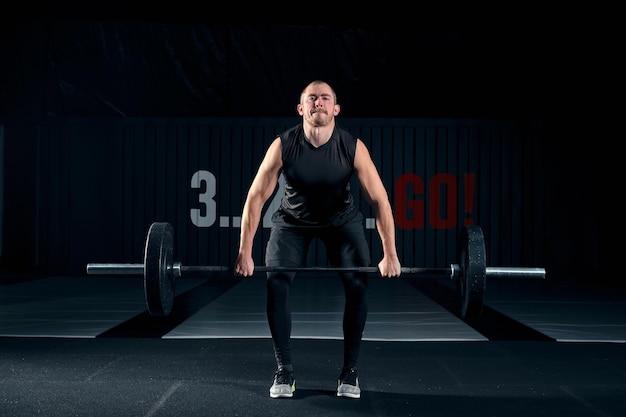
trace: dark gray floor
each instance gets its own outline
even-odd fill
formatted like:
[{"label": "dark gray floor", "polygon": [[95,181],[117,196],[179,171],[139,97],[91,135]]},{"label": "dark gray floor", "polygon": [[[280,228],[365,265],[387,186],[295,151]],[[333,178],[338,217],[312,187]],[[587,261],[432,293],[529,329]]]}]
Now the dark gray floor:
[{"label": "dark gray floor", "polygon": [[[19,337],[49,337],[94,338],[146,312],[146,308],[141,277],[90,277],[53,277],[0,286],[0,336]],[[486,292],[486,309],[504,316],[552,339],[565,342],[626,342],[626,290],[586,284],[556,283],[543,280],[488,280]],[[364,340],[417,341],[483,341],[492,339],[457,316],[458,295],[451,280],[406,279],[388,280],[375,278],[370,280],[368,322],[364,335]],[[168,339],[239,338],[270,338],[265,318],[264,279],[253,278],[245,280],[182,278],[176,281],[175,315],[179,315],[179,321],[161,337]],[[293,337],[309,339],[341,339],[343,293],[338,279],[304,276],[296,278],[292,293],[293,319]]]},{"label": "dark gray floor", "polygon": [[624,417],[626,413],[626,298],[624,288],[541,281],[488,281],[484,314],[479,319],[463,320],[456,313],[458,297],[450,282],[438,280],[372,280],[369,294],[370,310],[359,367],[363,395],[359,401],[334,397],[335,382],[341,363],[341,293],[335,280],[299,277],[293,293],[294,315],[293,347],[297,381],[296,397],[286,400],[270,400],[268,392],[274,366],[271,345],[264,317],[263,280],[232,281],[186,278],[178,281],[175,308],[169,317],[158,318],[147,315],[140,278],[53,277],[0,286],[0,416],[353,416],[579,416]]}]

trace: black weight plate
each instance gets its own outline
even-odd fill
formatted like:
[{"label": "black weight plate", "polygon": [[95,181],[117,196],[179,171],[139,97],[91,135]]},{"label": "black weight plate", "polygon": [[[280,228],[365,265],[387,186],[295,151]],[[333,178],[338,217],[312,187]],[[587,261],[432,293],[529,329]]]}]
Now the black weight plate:
[{"label": "black weight plate", "polygon": [[172,309],[175,289],[175,281],[172,268],[173,264],[173,236],[174,232],[171,224],[163,222],[155,222],[150,227],[146,239],[144,259],[144,287],[147,307],[150,314],[154,316],[165,316],[169,315]]},{"label": "black weight plate", "polygon": [[473,226],[465,226],[461,231],[458,243],[458,260],[461,270],[461,276],[457,282],[457,287],[460,298],[461,306],[461,317],[465,318],[478,317],[482,314],[485,299],[486,277],[486,252],[483,233],[480,226]]}]

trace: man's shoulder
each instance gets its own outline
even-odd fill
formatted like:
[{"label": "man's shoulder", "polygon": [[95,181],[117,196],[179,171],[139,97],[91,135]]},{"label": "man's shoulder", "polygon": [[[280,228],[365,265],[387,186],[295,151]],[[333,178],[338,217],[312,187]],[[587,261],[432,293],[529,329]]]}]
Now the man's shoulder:
[{"label": "man's shoulder", "polygon": [[302,132],[302,126],[303,125],[299,124],[291,127],[287,129],[278,135],[283,141],[290,140],[298,136],[299,133]]},{"label": "man's shoulder", "polygon": [[335,131],[341,139],[345,142],[351,142],[356,143],[357,139],[357,137],[352,134],[349,130],[345,128],[340,125],[336,124],[335,127]]}]

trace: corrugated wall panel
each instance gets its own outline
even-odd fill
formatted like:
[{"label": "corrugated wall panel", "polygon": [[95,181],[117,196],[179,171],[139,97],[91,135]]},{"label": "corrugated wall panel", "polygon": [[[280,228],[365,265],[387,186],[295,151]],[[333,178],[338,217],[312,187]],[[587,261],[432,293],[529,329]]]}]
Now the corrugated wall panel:
[{"label": "corrugated wall panel", "polygon": [[[233,265],[236,255],[239,237],[239,218],[246,193],[265,151],[277,133],[291,126],[298,119],[156,119],[126,118],[122,119],[48,119],[38,126],[35,199],[31,202],[35,207],[34,265],[24,266],[45,273],[82,273],[87,262],[142,262],[146,231],[154,221],[168,221],[174,224],[176,233],[176,259],[188,265]],[[457,261],[456,238],[463,224],[478,224],[484,229],[490,265],[541,265],[544,261],[545,173],[541,126],[532,122],[468,120],[342,119],[340,123],[364,140],[387,188],[396,217],[398,250],[404,265],[441,267]],[[382,247],[375,231],[372,211],[354,183],[354,193],[365,216],[373,263],[378,263]],[[254,260],[262,264],[265,245],[269,234],[268,211],[264,213],[254,249]],[[325,263],[325,249],[317,243],[309,255],[309,264]],[[272,195],[265,209],[276,206],[277,202]]]}]

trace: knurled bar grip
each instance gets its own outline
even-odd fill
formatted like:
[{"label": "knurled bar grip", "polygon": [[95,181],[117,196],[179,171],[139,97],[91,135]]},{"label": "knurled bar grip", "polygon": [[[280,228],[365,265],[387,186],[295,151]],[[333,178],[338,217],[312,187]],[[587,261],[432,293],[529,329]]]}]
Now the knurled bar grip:
[{"label": "knurled bar grip", "polygon": [[[87,274],[92,275],[144,275],[144,264],[130,263],[89,263],[87,267]],[[255,266],[255,272],[346,272],[375,273],[379,272],[378,267],[279,267]],[[514,278],[545,279],[545,268],[494,267],[486,267],[486,276],[492,278]],[[458,264],[453,264],[448,268],[401,267],[401,273],[406,274],[429,275],[446,275],[452,279],[458,274],[459,268]],[[184,272],[232,272],[233,268],[224,266],[186,266],[174,263],[173,267],[174,271]]]},{"label": "knurled bar grip", "polygon": [[[257,272],[346,272],[375,273],[379,272],[378,267],[285,267],[255,266],[254,271]],[[144,271],[144,264],[117,264],[113,263],[107,264],[96,264],[92,263],[87,265],[87,273],[91,275],[143,275]],[[452,265],[449,269],[437,268],[401,267],[401,273],[412,274],[445,275],[452,276],[454,273]],[[182,272],[232,272],[234,268],[223,266],[190,266],[176,265],[176,262],[173,266],[174,271],[178,269]]]}]

